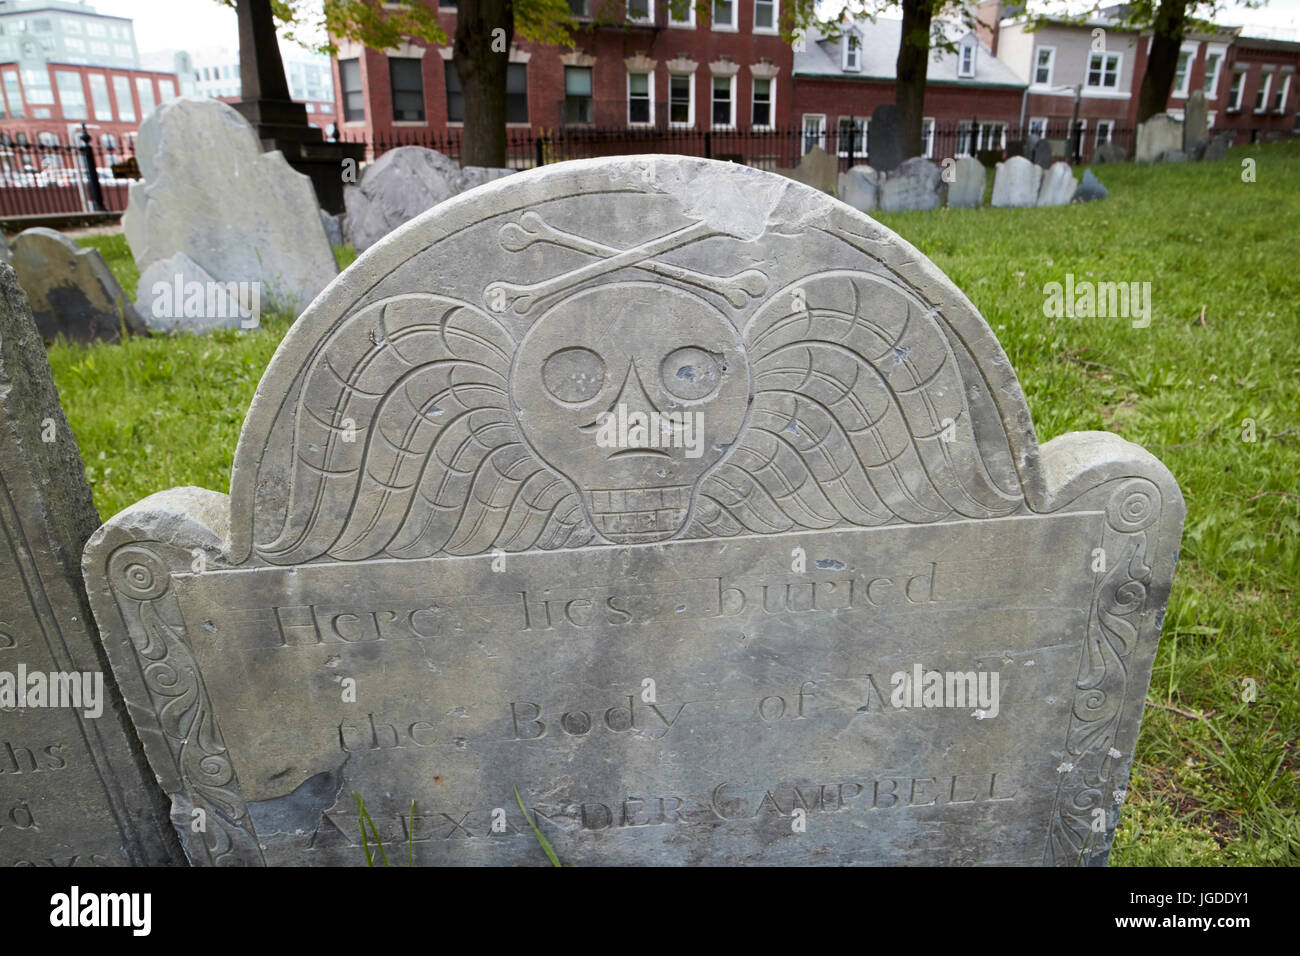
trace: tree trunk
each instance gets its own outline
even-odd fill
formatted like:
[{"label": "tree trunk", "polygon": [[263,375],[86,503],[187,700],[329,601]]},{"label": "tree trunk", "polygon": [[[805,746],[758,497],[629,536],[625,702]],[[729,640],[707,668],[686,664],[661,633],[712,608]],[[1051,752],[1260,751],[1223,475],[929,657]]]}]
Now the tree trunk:
[{"label": "tree trunk", "polygon": [[896,82],[895,101],[900,113],[903,136],[903,144],[906,157],[916,157],[922,155],[922,125],[930,46],[931,24],[934,0],[902,0],[902,21],[899,51],[896,63]]},{"label": "tree trunk", "polygon": [[513,0],[461,0],[458,9],[452,61],[459,75],[464,101],[465,118],[462,139],[461,165],[506,166],[506,135],[508,56],[513,37]]},{"label": "tree trunk", "polygon": [[1137,122],[1142,123],[1152,116],[1165,111],[1175,75],[1187,21],[1188,0],[1162,0],[1152,27],[1153,34],[1145,72],[1140,89]]}]

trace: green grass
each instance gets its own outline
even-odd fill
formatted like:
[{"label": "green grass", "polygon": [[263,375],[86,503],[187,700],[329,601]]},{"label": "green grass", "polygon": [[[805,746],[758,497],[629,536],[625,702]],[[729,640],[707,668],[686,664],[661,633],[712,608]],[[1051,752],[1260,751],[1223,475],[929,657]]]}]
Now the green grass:
[{"label": "green grass", "polygon": [[[1300,719],[1300,655],[1294,590],[1300,579],[1300,316],[1295,243],[1300,230],[1300,142],[1233,149],[1225,162],[1154,167],[1102,166],[1095,170],[1112,195],[1104,202],[1050,209],[941,210],[879,217],[932,258],[972,300],[995,330],[1022,382],[1041,442],[1068,431],[1105,428],[1144,446],[1166,463],[1182,486],[1189,510],[1183,544],[1112,864],[1123,865],[1300,864],[1300,791],[1296,750]],[[279,315],[258,331],[221,333],[205,338],[141,339],[119,346],[53,346],[50,361],[104,517],[153,492],[189,483],[225,492],[236,438],[259,376],[291,320]],[[1150,281],[1153,306],[1151,327],[1137,330],[1125,319],[1049,319],[1043,312],[1045,282],[1063,282],[1066,273],[1096,281]],[[93,239],[125,284],[134,287],[134,267],[119,236]],[[1257,159],[1256,183],[1241,182],[1241,159]],[[1258,686],[1254,703],[1240,699],[1245,677]],[[1245,419],[1253,420],[1257,441],[1241,440]]]}]

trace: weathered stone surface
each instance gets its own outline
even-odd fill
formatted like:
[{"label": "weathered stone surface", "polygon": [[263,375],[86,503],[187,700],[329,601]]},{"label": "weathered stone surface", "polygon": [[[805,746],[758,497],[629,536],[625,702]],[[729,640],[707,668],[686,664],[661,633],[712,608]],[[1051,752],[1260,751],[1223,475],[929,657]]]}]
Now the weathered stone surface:
[{"label": "weathered stone surface", "polygon": [[122,226],[140,271],[181,251],[219,282],[261,282],[263,303],[277,303],[293,310],[304,308],[338,272],[310,179],[292,169],[279,152],[264,153],[252,128],[232,107],[213,99],[178,99],[162,105],[142,123],[136,147],[143,180],[132,184]]},{"label": "weathered stone surface", "polygon": [[1233,132],[1221,132],[1208,141],[1202,157],[1203,161],[1220,161],[1226,158],[1228,150],[1233,140]]},{"label": "weathered stone surface", "polygon": [[1104,186],[1097,178],[1090,168],[1083,173],[1082,181],[1073,199],[1085,202],[1108,198],[1108,192]]},{"label": "weathered stone surface", "polygon": [[[76,443],[61,408],[42,341],[12,268],[0,263],[0,866],[100,866],[181,862],[180,848],[169,820],[166,799],[148,771],[99,644],[80,573],[81,547],[99,524]],[[76,687],[91,692],[75,706],[34,705],[35,674],[48,684],[51,673],[76,677]]]},{"label": "weathered stone surface", "polygon": [[1027,156],[1038,166],[1046,171],[1053,165],[1053,158],[1052,143],[1046,139],[1036,139],[1032,145],[1032,152]]},{"label": "weathered stone surface", "polygon": [[[357,262],[289,331],[257,389],[236,453],[230,495],[185,488],[154,495],[107,522],[84,552],[92,601],[153,764],[180,806],[212,807],[207,838],[181,833],[196,863],[363,863],[353,791],[362,795],[388,847],[403,847],[412,800],[416,864],[547,863],[514,800],[514,786],[564,861],[577,864],[1104,863],[1118,818],[1179,543],[1183,504],[1175,481],[1153,456],[1109,433],[1075,433],[1038,445],[1023,394],[993,333],[964,295],[912,246],[849,206],[794,182],[740,165],[650,155],[566,162],[523,173],[421,215]],[[915,670],[982,675],[987,701],[971,700],[961,677],[938,709],[899,693]],[[151,648],[174,709],[160,714],[141,648]],[[637,427],[648,413],[677,415],[653,442]],[[790,826],[796,805],[809,811],[806,833]],[[149,643],[165,621],[167,644]],[[193,720],[210,734],[180,733]]]},{"label": "weathered stone surface", "polygon": [[1079,189],[1079,181],[1074,176],[1069,165],[1064,162],[1056,162],[1043,176],[1038,195],[1037,206],[1056,206],[1069,204]]},{"label": "weathered stone surface", "polygon": [[872,168],[885,173],[891,172],[904,162],[906,155],[901,115],[895,104],[881,104],[874,109],[868,128],[868,163]]},{"label": "weathered stone surface", "polygon": [[0,261],[12,265],[13,259],[12,250],[6,235],[0,231]]},{"label": "weathered stone surface", "polygon": [[118,341],[124,328],[127,333],[142,333],[147,330],[97,249],[82,246],[58,232],[44,227],[35,227],[20,233],[14,240],[12,265],[26,294],[40,332],[47,341],[62,335],[73,341]]},{"label": "weathered stone surface", "polygon": [[220,283],[182,252],[169,258],[155,262],[142,273],[137,289],[136,309],[153,331],[202,333],[217,328],[254,328],[260,320],[260,297],[256,287],[248,283]]},{"label": "weathered stone surface", "polygon": [[962,157],[955,160],[953,168],[953,181],[947,184],[947,204],[951,207],[969,208],[982,206],[987,184],[987,168],[973,157]]},{"label": "weathered stone surface", "polygon": [[1038,197],[1044,173],[1042,168],[1024,157],[1013,157],[996,165],[991,205],[995,207],[1025,207],[1037,205]]},{"label": "weathered stone surface", "polygon": [[797,168],[776,168],[775,173],[809,186],[822,192],[834,194],[838,185],[838,158],[829,154],[819,146],[811,149],[802,157]]},{"label": "weathered stone surface", "polygon": [[1127,157],[1127,152],[1123,147],[1111,142],[1106,142],[1096,148],[1094,160],[1097,164],[1112,163],[1121,163],[1125,161]]},{"label": "weathered stone surface", "polygon": [[1206,98],[1203,91],[1198,89],[1193,91],[1188,98],[1184,113],[1182,132],[1182,150],[1190,156],[1203,151],[1209,139],[1208,130],[1208,108]]},{"label": "weathered stone surface", "polygon": [[1160,163],[1182,163],[1188,161],[1188,156],[1180,149],[1173,148],[1164,150],[1156,157],[1154,161]]},{"label": "weathered stone surface", "polygon": [[940,189],[941,175],[939,168],[930,160],[914,157],[904,161],[895,169],[886,173],[879,194],[880,209],[885,212],[933,209],[940,205],[942,200]]},{"label": "weathered stone surface", "polygon": [[1135,158],[1136,162],[1156,162],[1166,150],[1180,150],[1183,141],[1182,122],[1166,113],[1160,113],[1149,118],[1145,123],[1139,124],[1136,133]]},{"label": "weathered stone surface", "polygon": [[876,209],[879,203],[879,190],[884,176],[867,165],[859,165],[839,174],[838,198],[862,212],[870,213]]},{"label": "weathered stone surface", "polygon": [[321,220],[325,230],[327,239],[332,246],[344,244],[344,234],[342,225],[343,215],[332,215],[321,209]]}]

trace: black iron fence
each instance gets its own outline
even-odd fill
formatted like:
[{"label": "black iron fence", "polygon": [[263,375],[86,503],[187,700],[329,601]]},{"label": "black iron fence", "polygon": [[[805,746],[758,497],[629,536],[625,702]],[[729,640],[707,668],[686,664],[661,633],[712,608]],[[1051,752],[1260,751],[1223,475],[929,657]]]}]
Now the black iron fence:
[{"label": "black iron fence", "polygon": [[8,135],[0,137],[0,217],[9,218],[37,216],[81,215],[125,211],[131,179],[126,175],[134,157],[126,150],[105,150],[100,143],[89,142],[75,146],[17,143]]}]

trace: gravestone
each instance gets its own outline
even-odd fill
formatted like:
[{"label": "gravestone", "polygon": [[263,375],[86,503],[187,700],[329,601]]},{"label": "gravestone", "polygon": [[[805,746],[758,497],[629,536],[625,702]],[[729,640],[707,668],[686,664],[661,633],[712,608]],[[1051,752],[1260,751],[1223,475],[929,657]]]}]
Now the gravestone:
[{"label": "gravestone", "polygon": [[455,161],[437,151],[419,146],[403,146],[386,152],[364,168],[358,184],[346,186],[344,192],[349,234],[357,253],[366,250],[395,229],[435,205],[485,182],[510,174],[512,170],[481,167],[461,168]]},{"label": "gravestone", "polygon": [[1098,146],[1095,153],[1095,162],[1099,164],[1110,163],[1121,163],[1125,161],[1127,157],[1127,152],[1123,147],[1111,142],[1107,142]]},{"label": "gravestone", "polygon": [[1226,158],[1228,149],[1232,142],[1234,133],[1230,132],[1221,132],[1208,141],[1202,160],[1207,161],[1221,161]]},{"label": "gravestone", "polygon": [[859,165],[839,174],[838,198],[862,212],[870,213],[876,209],[878,204],[879,189],[884,177],[869,166]]},{"label": "gravestone", "polygon": [[1038,195],[1037,206],[1057,206],[1069,204],[1078,190],[1079,182],[1074,176],[1069,165],[1064,162],[1056,162],[1043,176]]},{"label": "gravestone", "polygon": [[812,187],[818,191],[835,194],[838,184],[838,158],[829,154],[819,146],[815,146],[801,158],[797,168],[778,168],[774,171],[780,175]]},{"label": "gravestone", "polygon": [[1183,141],[1182,122],[1166,113],[1152,115],[1145,123],[1139,124],[1136,132],[1135,161],[1140,162],[1157,162],[1162,153],[1171,150],[1180,150]]},{"label": "gravestone", "polygon": [[12,249],[6,235],[0,231],[0,261],[12,265],[13,260]]},{"label": "gravestone", "polygon": [[834,198],[760,170],[689,157],[643,156],[565,162],[521,173],[414,219],[355,265],[291,327],[257,389],[236,450],[230,495],[188,487],[153,495],[110,520],[86,546],[85,567],[92,603],[153,766],[179,808],[208,808],[221,833],[180,833],[196,863],[362,865],[356,792],[388,848],[411,845],[417,864],[546,864],[514,793],[567,864],[1104,863],[1118,821],[1180,537],[1183,503],[1171,474],[1144,449],[1100,431],[1061,435],[1040,448],[1016,376],[986,321],[930,261],[898,236]]},{"label": "gravestone", "polygon": [[322,224],[325,230],[327,239],[332,246],[343,245],[345,241],[342,224],[345,214],[331,215],[322,209],[320,213]]},{"label": "gravestone", "polygon": [[1180,149],[1174,148],[1164,150],[1153,160],[1158,163],[1183,163],[1189,160],[1189,156]]},{"label": "gravestone", "polygon": [[263,304],[274,303],[295,311],[305,307],[333,278],[338,270],[321,220],[319,206],[310,179],[292,169],[278,151],[263,153],[254,129],[232,107],[213,99],[177,99],[160,106],[142,122],[136,146],[144,179],[131,185],[122,227],[141,273],[155,263],[181,252],[219,282],[261,282]]},{"label": "gravestone", "polygon": [[80,572],[81,547],[99,524],[77,447],[53,384],[44,345],[12,269],[0,263],[0,542],[0,866],[93,866],[154,865],[182,862],[163,794],[148,771],[99,645]]},{"label": "gravestone", "polygon": [[1053,142],[1046,139],[1039,139],[1034,142],[1032,152],[1029,157],[1038,166],[1044,170],[1049,169],[1053,163]]},{"label": "gravestone", "polygon": [[979,207],[983,204],[987,181],[987,171],[984,165],[972,157],[962,157],[955,160],[953,167],[953,180],[947,185],[947,203],[950,207],[963,208]]},{"label": "gravestone", "polygon": [[138,284],[136,310],[152,331],[202,333],[218,328],[255,328],[260,322],[261,303],[258,287],[249,283],[221,283],[181,251],[168,258],[156,261],[143,271]]},{"label": "gravestone", "polygon": [[1184,113],[1182,132],[1182,149],[1189,157],[1203,152],[1208,141],[1208,108],[1205,95],[1202,90],[1194,90],[1188,98]]},{"label": "gravestone", "polygon": [[14,240],[12,265],[29,301],[38,329],[47,341],[61,335],[76,342],[119,341],[123,330],[135,334],[146,333],[146,328],[97,249],[82,246],[58,232],[44,227],[35,227],[20,233]]},{"label": "gravestone", "polygon": [[885,173],[889,173],[898,167],[906,158],[901,113],[894,104],[881,104],[874,109],[868,128],[868,163],[872,168]]},{"label": "gravestone", "polygon": [[1074,197],[1075,200],[1086,202],[1108,198],[1108,192],[1104,186],[1097,178],[1090,168],[1083,173],[1082,181]]},{"label": "gravestone", "polygon": [[885,173],[879,196],[880,209],[884,212],[927,210],[938,207],[942,200],[940,192],[941,176],[939,168],[932,161],[919,157],[906,159],[890,172]]},{"label": "gravestone", "polygon": [[1041,167],[1024,157],[1013,157],[996,165],[991,205],[995,207],[1027,207],[1037,205],[1038,197],[1044,173]]}]

